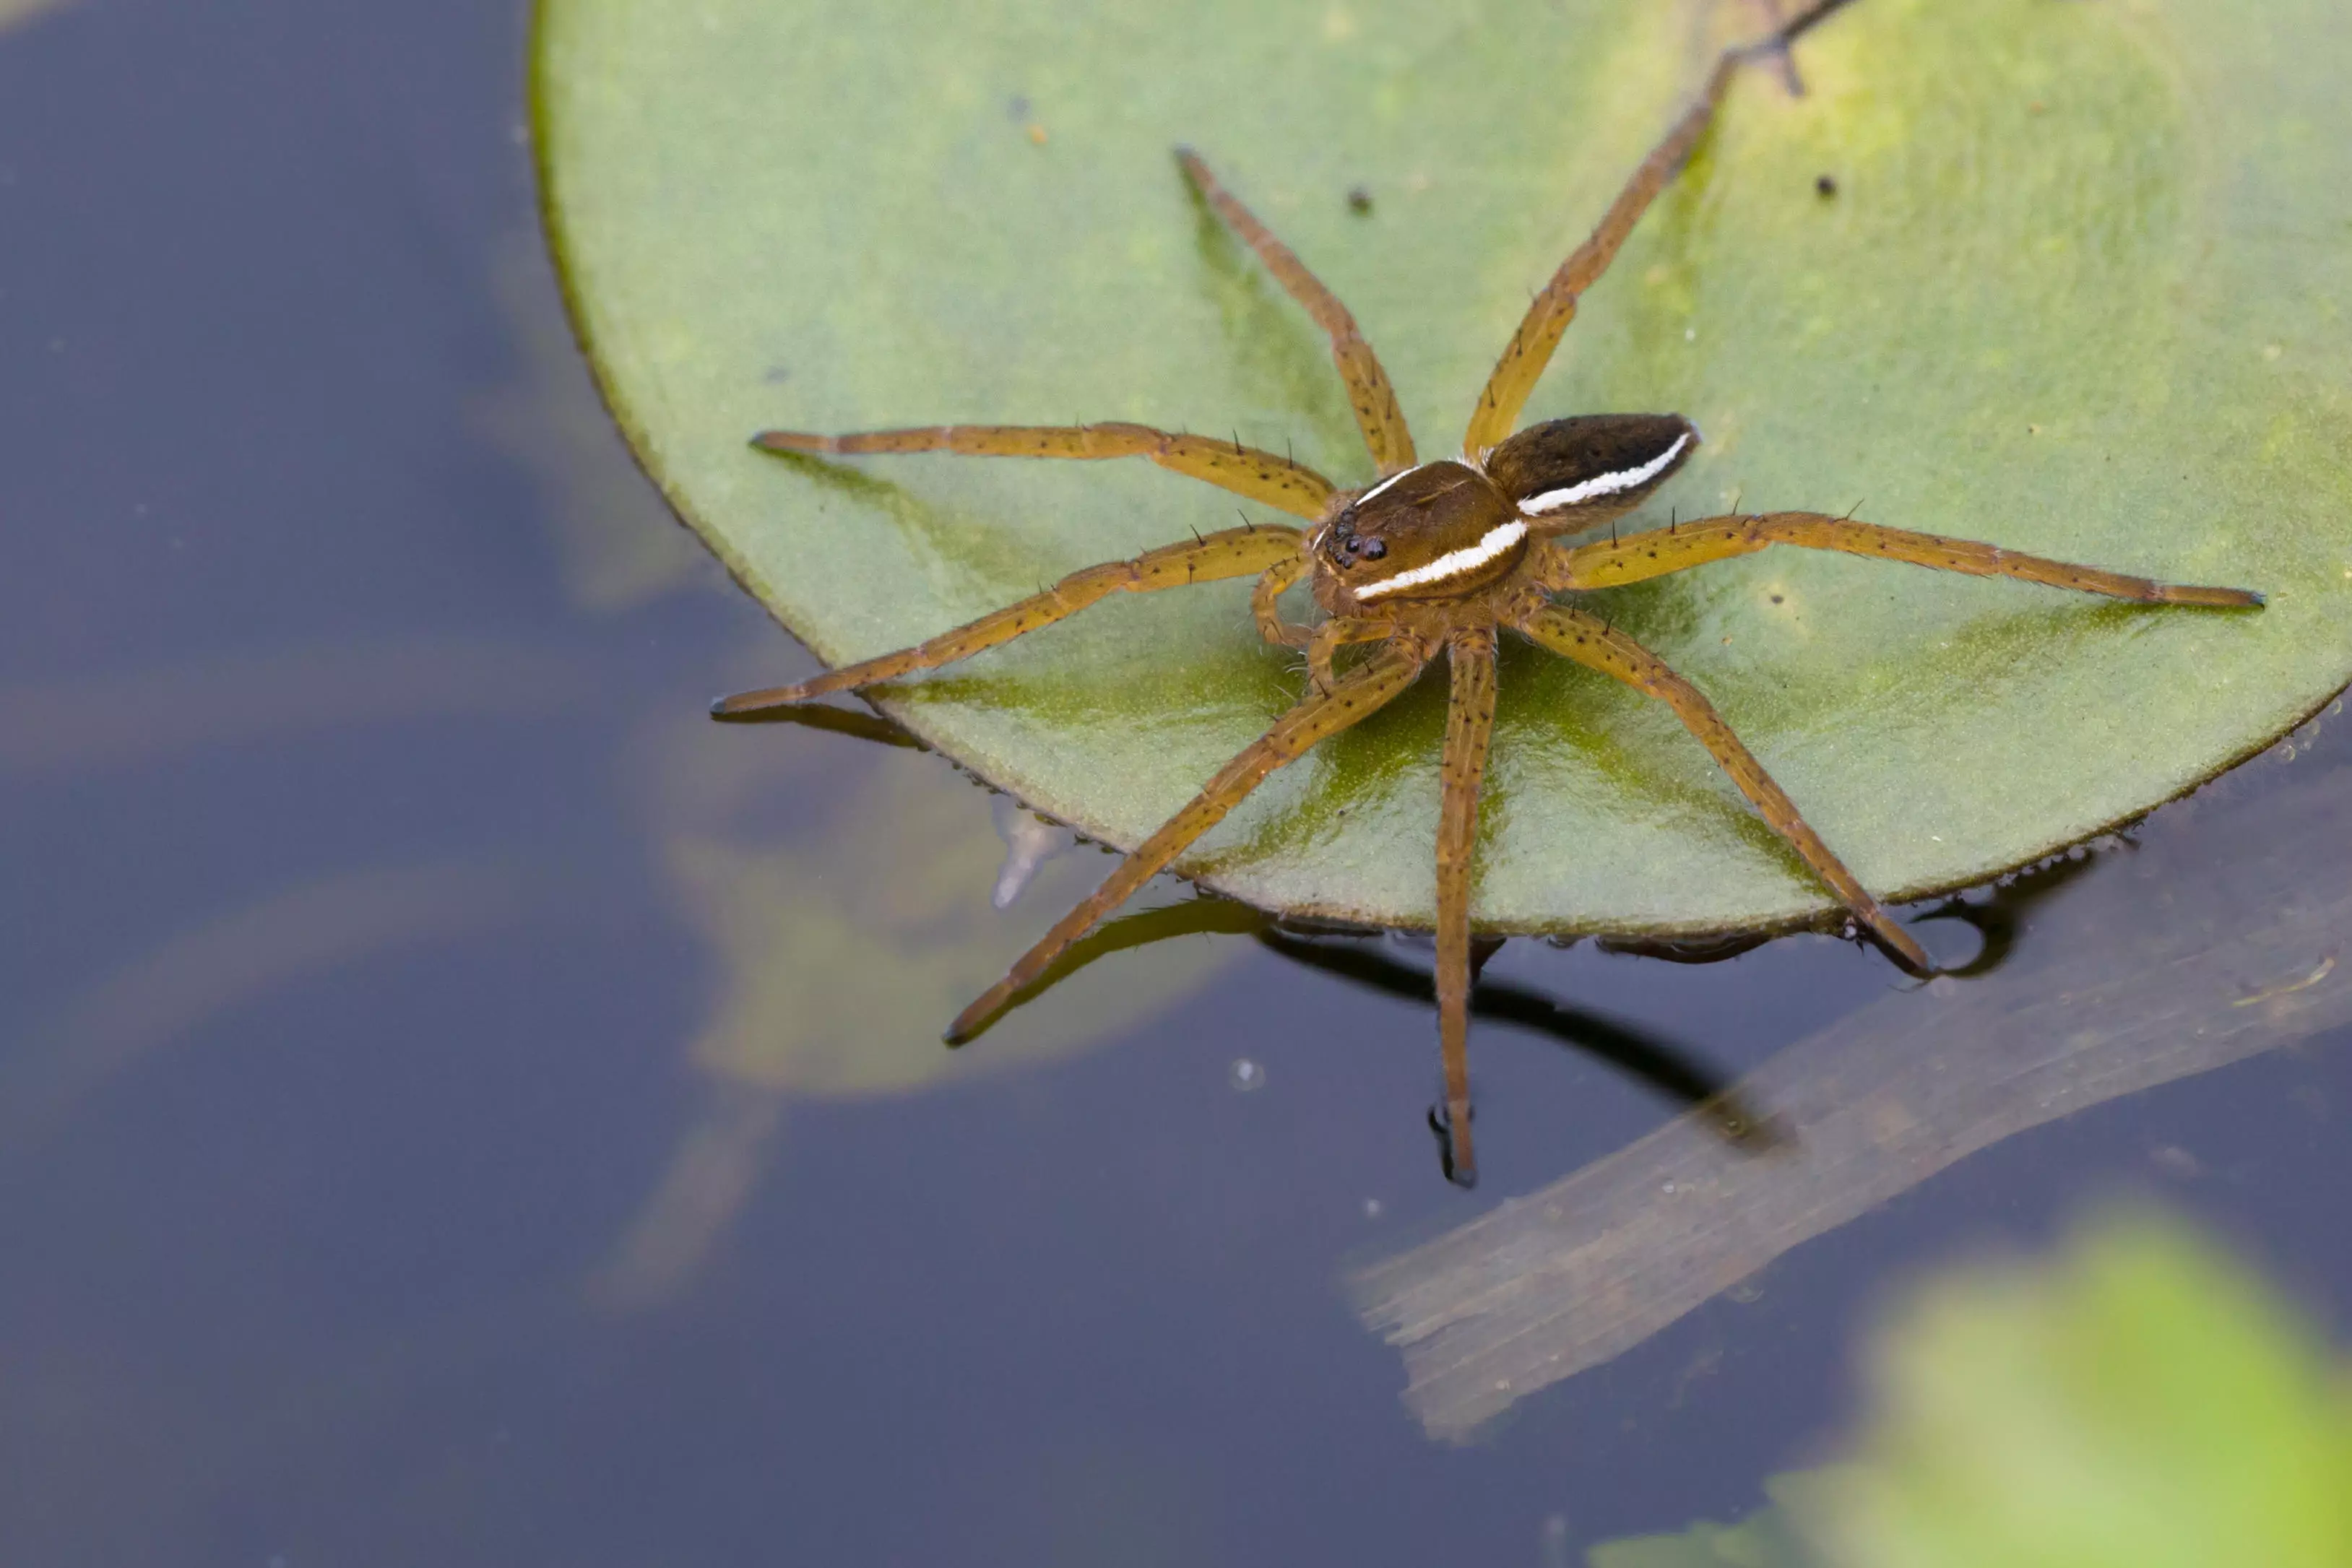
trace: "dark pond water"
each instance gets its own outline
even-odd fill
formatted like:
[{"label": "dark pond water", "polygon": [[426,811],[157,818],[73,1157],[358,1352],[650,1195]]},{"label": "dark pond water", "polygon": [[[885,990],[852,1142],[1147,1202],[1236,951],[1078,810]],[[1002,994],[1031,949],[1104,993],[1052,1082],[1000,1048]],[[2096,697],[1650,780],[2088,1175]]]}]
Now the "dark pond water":
[{"label": "dark pond water", "polygon": [[[1806,1243],[1602,1365],[1530,1396],[1466,1447],[1433,1440],[1401,1397],[1407,1363],[1362,1320],[1349,1281],[1384,1259],[1624,1148],[1677,1114],[1671,1096],[1538,1030],[1490,1020],[1477,1037],[1482,1189],[1446,1187],[1422,1118],[1438,1081],[1426,1009],[1227,934],[1103,958],[1084,1007],[1016,1016],[950,1065],[929,995],[1017,947],[1100,862],[1066,856],[1030,900],[992,912],[998,807],[937,758],[787,726],[720,729],[699,716],[714,691],[806,670],[811,662],[677,532],[608,436],[563,332],[536,237],[519,93],[524,17],[474,2],[78,0],[0,34],[0,1563],[99,1564],[1567,1563],[1595,1541],[1748,1511],[1766,1475],[1814,1458],[1849,1404],[1848,1344],[1891,1281],[1986,1238],[2035,1241],[2098,1192],[2153,1188],[2224,1228],[2340,1329],[2352,1294],[2339,1207],[2352,1180],[2332,904],[2352,858],[2335,805],[2352,724],[2336,720],[2093,857],[1991,901],[2020,932],[1991,975],[1912,990],[1879,957],[1827,939],[1789,940],[1710,967],[1514,944],[1489,973],[1708,1071],[1741,1073],[1811,1037],[1887,1060],[2050,984],[2174,1046],[2228,1034],[2241,1061],[2056,1120],[1981,1095],[1969,1137],[1992,1145]],[[2188,957],[2252,928],[2216,969],[2168,990]]]}]

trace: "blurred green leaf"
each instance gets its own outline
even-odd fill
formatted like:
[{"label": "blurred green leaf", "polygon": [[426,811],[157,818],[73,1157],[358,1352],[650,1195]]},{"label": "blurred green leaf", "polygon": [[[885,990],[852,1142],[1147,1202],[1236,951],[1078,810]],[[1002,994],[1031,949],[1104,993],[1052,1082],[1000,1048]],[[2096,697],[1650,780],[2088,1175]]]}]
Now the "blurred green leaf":
[{"label": "blurred green leaf", "polygon": [[2352,1377],[2311,1328],[2238,1262],[2176,1221],[2142,1212],[2107,1218],[2084,1229],[2052,1263],[2004,1261],[1958,1269],[1927,1283],[1875,1337],[1868,1361],[1870,1413],[1849,1463],[1769,1483],[1775,1505],[1734,1528],[1701,1523],[1684,1534],[1602,1544],[1589,1554],[1592,1568],[2210,1568],[2216,1564],[2335,1568],[2352,1562]]},{"label": "blurred green leaf", "polygon": [[1764,1489],[1771,1503],[1738,1523],[1729,1526],[1702,1520],[1681,1533],[1633,1538],[1595,1545],[1587,1555],[1588,1568],[1821,1568],[1821,1560],[1793,1522],[1799,1499],[1811,1499],[1835,1471],[1790,1473],[1768,1479]]},{"label": "blurred green leaf", "polygon": [[[1710,441],[1645,520],[1748,506],[1816,507],[2170,578],[2263,589],[2261,615],[2154,611],[1845,559],[1776,551],[1608,596],[1607,611],[1700,684],[1866,883],[1898,895],[1968,883],[2137,813],[2265,744],[2352,674],[2352,41],[2324,0],[2150,0],[2093,5],[1860,0],[1801,44],[1804,99],[1759,72],[1736,85],[1717,133],[1594,290],[1528,413],[1676,408]],[[1425,453],[1446,450],[1527,297],[1590,225],[1747,9],[1585,0],[1506,14],[1370,0],[1318,6],[881,3],[848,8],[783,0],[542,0],[535,82],[551,230],[581,329],[639,458],[733,571],[828,660],[866,655],[951,625],[1078,566],[1232,522],[1229,499],[1146,465],[891,459],[849,468],[760,456],[745,442],[759,428],[1123,419],[1227,432],[1360,482],[1369,473],[1315,330],[1186,193],[1168,149],[1193,142],[1351,306],[1391,369]],[[1599,679],[1517,648],[1507,654],[1477,912],[1493,928],[1685,930],[1797,923],[1827,899],[1665,712]],[[888,695],[889,710],[985,778],[1109,843],[1136,842],[1297,694],[1298,672],[1253,638],[1237,583],[1118,601]],[[1436,682],[1274,782],[1184,863],[1213,885],[1265,905],[1426,924],[1443,698]]]},{"label": "blurred green leaf", "polygon": [[1990,1266],[1931,1285],[1882,1339],[1870,1364],[1877,1413],[1860,1438],[1864,1461],[1824,1490],[1808,1528],[1823,1539],[1831,1563],[1860,1568],[1953,1568],[1997,1563],[2011,1568],[2203,1568],[2221,1563],[2271,1568],[2341,1568],[2352,1556],[2352,1386],[2311,1330],[2213,1246],[2151,1216],[2111,1223],[2079,1240],[2056,1269]]}]

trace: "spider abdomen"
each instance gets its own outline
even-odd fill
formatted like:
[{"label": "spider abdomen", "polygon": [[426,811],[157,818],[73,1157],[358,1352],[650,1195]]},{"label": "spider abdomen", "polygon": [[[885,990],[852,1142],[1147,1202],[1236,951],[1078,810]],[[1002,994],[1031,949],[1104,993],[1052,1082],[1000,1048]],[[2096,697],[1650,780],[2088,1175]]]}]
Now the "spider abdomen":
[{"label": "spider abdomen", "polygon": [[1573,532],[1626,512],[1671,477],[1699,443],[1697,429],[1678,414],[1599,414],[1552,420],[1517,432],[1486,455],[1485,466],[1496,487],[1546,533]]},{"label": "spider abdomen", "polygon": [[1480,471],[1458,461],[1427,463],[1392,476],[1340,506],[1314,538],[1318,595],[1333,612],[1399,601],[1455,598],[1491,584],[1510,573],[1526,556],[1529,529],[1513,503]]}]

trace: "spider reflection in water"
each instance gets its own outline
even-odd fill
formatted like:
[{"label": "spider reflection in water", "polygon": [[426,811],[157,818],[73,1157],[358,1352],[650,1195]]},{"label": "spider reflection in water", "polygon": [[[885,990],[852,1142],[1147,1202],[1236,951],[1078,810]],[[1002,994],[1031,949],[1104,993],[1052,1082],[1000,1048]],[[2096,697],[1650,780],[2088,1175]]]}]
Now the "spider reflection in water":
[{"label": "spider reflection in water", "polygon": [[[956,453],[1085,460],[1136,455],[1304,518],[1306,528],[1247,525],[1078,571],[1035,595],[918,644],[795,685],[724,698],[713,712],[734,717],[944,665],[1060,620],[1108,596],[1255,575],[1255,621],[1268,642],[1307,652],[1312,688],[951,1023],[949,1041],[967,1040],[1087,932],[1222,819],[1272,772],[1393,701],[1442,653],[1451,673],[1436,849],[1436,972],[1450,1173],[1465,1186],[1475,1180],[1465,1046],[1474,959],[1468,911],[1477,806],[1495,712],[1496,637],[1506,630],[1664,702],[1863,928],[1909,969],[1930,972],[1928,956],[1843,865],[1699,692],[1628,635],[1575,604],[1574,596],[1784,544],[1892,559],[1947,571],[2001,576],[2143,602],[2217,607],[2258,607],[2260,595],[2238,589],[2177,586],[1955,539],[1806,512],[1725,515],[1574,547],[1560,541],[1614,522],[1668,481],[1699,442],[1698,431],[1676,414],[1592,414],[1512,429],[1584,291],[1601,277],[1644,211],[1690,155],[1742,63],[1775,53],[1845,3],[1821,0],[1759,42],[1725,51],[1698,95],[1529,307],[1475,407],[1457,457],[1421,462],[1388,379],[1349,313],[1189,150],[1178,160],[1204,199],[1326,332],[1380,479],[1367,489],[1345,489],[1290,460],[1239,444],[1123,423],[1066,427],[943,426],[831,436],[773,431],[757,438],[765,449],[793,454]],[[1277,599],[1304,580],[1325,618],[1312,629],[1283,620]],[[1335,655],[1350,644],[1372,645],[1370,655],[1341,674]]]}]

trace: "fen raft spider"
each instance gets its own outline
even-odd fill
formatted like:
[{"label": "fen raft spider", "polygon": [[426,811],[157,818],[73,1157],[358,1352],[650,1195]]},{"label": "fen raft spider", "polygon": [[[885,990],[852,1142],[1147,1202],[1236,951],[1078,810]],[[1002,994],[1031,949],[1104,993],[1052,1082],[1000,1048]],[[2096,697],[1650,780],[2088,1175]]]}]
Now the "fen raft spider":
[{"label": "fen raft spider", "polygon": [[[1929,957],[1834,855],[1701,693],[1628,635],[1572,602],[1575,596],[1785,544],[2034,582],[2152,604],[2256,608],[2262,596],[2239,589],[2172,585],[1976,543],[1807,512],[1734,513],[1580,545],[1557,542],[1613,522],[1666,483],[1700,441],[1679,414],[1598,414],[1513,428],[1585,290],[1600,278],[1647,207],[1689,158],[1742,63],[1775,54],[1846,2],[1819,0],[1768,36],[1721,53],[1701,90],[1529,307],[1473,411],[1459,457],[1420,462],[1389,380],[1349,311],[1187,149],[1176,156],[1198,193],[1324,330],[1381,478],[1367,489],[1344,488],[1286,458],[1228,442],[1123,423],[1065,427],[954,425],[830,435],[769,431],[755,444],[779,454],[960,454],[1088,460],[1136,456],[1304,518],[1309,527],[1244,526],[1080,570],[1034,596],[911,646],[794,685],[722,698],[713,715],[735,717],[945,665],[1060,620],[1115,592],[1147,591],[1255,575],[1254,619],[1267,642],[1307,653],[1311,688],[950,1024],[948,1042],[968,1040],[1076,942],[1213,826],[1270,774],[1397,698],[1443,653],[1451,676],[1436,846],[1436,988],[1445,1091],[1443,1133],[1448,1176],[1465,1186],[1475,1182],[1466,1042],[1473,968],[1469,900],[1478,801],[1496,708],[1497,633],[1506,629],[1666,703],[1764,818],[1875,939],[1909,970],[1932,973]],[[1276,600],[1304,579],[1325,618],[1312,629],[1284,621]],[[1342,674],[1334,655],[1351,643],[1378,646]]]}]

